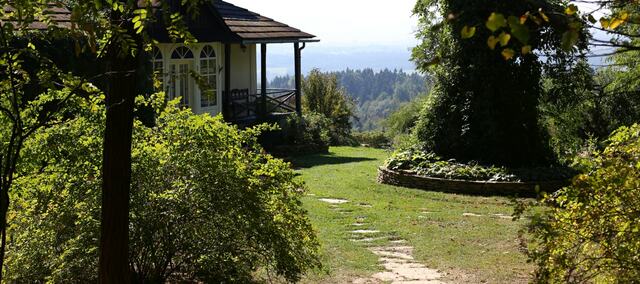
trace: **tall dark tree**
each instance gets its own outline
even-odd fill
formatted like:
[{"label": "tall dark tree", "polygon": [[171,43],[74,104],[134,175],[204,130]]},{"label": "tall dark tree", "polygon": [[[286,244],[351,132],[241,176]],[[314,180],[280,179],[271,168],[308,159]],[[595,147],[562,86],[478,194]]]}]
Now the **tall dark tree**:
[{"label": "tall dark tree", "polygon": [[[49,17],[51,9],[64,8],[71,10],[71,25],[66,27],[70,32],[70,39],[75,39],[77,51],[90,50],[107,66],[105,91],[106,95],[107,119],[104,139],[102,220],[99,275],[101,283],[129,283],[128,260],[128,237],[129,197],[131,174],[131,138],[135,97],[139,94],[136,82],[136,70],[142,70],[139,66],[145,50],[150,47],[152,39],[146,28],[154,22],[163,21],[174,40],[188,42],[194,40],[190,35],[182,19],[185,13],[173,13],[178,10],[195,17],[203,0],[177,1],[157,1],[153,0],[125,1],[108,0],[96,1],[77,1],[73,0],[45,1],[28,0],[20,1],[0,0],[0,6],[13,8],[3,10],[1,19],[11,19],[12,25],[3,24],[3,28],[16,26],[23,31],[28,31],[33,22],[53,28],[60,25]],[[8,178],[0,188],[0,213],[5,221],[9,202],[8,193],[22,143],[26,137],[19,131],[16,147],[12,148],[10,159],[1,159],[10,163],[5,172]],[[16,105],[17,97],[24,92],[23,84],[14,84],[21,79],[10,77],[7,83],[12,91],[13,113],[20,113],[20,105]],[[11,59],[17,59],[4,48],[3,57]],[[0,222],[0,230],[5,234],[6,222]],[[17,129],[23,131],[23,125],[17,122]],[[18,65],[11,64],[6,67],[13,68]],[[145,79],[150,80],[151,76],[147,75]],[[34,45],[24,43],[30,48]]]},{"label": "tall dark tree", "polygon": [[541,83],[542,63],[539,57],[544,54],[553,60],[557,58],[569,60],[570,53],[562,51],[564,19],[554,15],[565,10],[559,1],[512,1],[490,0],[477,1],[451,0],[420,0],[414,10],[420,17],[421,30],[418,35],[423,42],[413,50],[413,58],[421,70],[433,74],[435,85],[431,93],[432,98],[425,107],[414,132],[427,149],[447,159],[453,158],[463,161],[478,161],[483,163],[510,166],[524,166],[550,164],[553,160],[546,136],[538,125],[538,100],[541,94]]}]

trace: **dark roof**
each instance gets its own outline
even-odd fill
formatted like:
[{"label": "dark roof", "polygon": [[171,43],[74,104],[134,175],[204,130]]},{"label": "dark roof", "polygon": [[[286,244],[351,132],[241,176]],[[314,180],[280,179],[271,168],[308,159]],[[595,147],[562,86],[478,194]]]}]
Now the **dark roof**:
[{"label": "dark roof", "polygon": [[[38,21],[30,22],[27,28],[31,30],[46,30],[49,26],[44,22],[49,21],[56,26],[63,28],[71,28],[71,12],[66,8],[53,3],[47,3],[48,7],[45,11],[44,16],[45,14],[46,19],[41,19]],[[5,13],[10,13],[16,11],[14,7],[8,6],[3,7]],[[0,23],[9,22],[15,25],[20,25],[17,21],[10,19],[4,21],[0,21]]]},{"label": "dark roof", "polygon": [[315,36],[256,13],[221,0],[213,0],[213,7],[229,29],[243,40],[248,41],[293,40],[311,39]]},{"label": "dark roof", "polygon": [[[305,40],[313,40],[315,36],[256,13],[221,0],[209,0],[210,13],[202,13],[200,18],[196,21],[190,21],[189,28],[197,39],[204,41],[247,42],[287,42]],[[66,8],[52,4],[48,4],[47,15],[51,21],[60,27],[71,28],[71,12]],[[28,28],[34,30],[46,30],[48,26],[44,21],[37,21],[29,24]],[[163,32],[161,27],[155,27],[154,32],[158,36],[161,41],[168,40],[168,36]],[[3,8],[9,12],[15,9],[7,6]],[[159,7],[159,2],[154,0],[153,5]]]}]

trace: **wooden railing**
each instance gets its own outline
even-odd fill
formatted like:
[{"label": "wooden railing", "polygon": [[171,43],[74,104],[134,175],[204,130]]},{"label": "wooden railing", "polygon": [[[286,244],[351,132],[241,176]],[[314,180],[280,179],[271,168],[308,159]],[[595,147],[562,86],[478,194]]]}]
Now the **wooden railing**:
[{"label": "wooden railing", "polygon": [[[266,100],[263,101],[263,97],[262,94],[250,94],[248,89],[233,89],[229,97],[229,110],[232,120],[239,120],[257,118],[264,111],[266,115],[296,113],[295,102],[295,97],[296,91],[288,89],[267,89],[266,96]],[[265,106],[262,102],[266,102]]]},{"label": "wooden railing", "polygon": [[[291,113],[296,111],[295,106],[295,97],[296,91],[288,89],[267,89],[266,112],[268,114]],[[260,98],[262,96],[258,95]]]}]

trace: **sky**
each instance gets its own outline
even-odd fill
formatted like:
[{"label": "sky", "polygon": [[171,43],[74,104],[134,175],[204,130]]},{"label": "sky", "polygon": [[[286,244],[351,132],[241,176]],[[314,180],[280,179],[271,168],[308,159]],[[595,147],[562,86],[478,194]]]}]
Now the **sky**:
[{"label": "sky", "polygon": [[412,9],[416,0],[275,0],[226,0],[232,3],[315,35],[322,40],[319,45],[325,47],[345,47],[375,45],[382,46],[396,46],[409,47],[415,45],[414,32],[416,27],[417,19],[412,16]]},{"label": "sky", "polygon": [[[339,71],[347,68],[356,69],[371,68],[378,70],[386,68],[412,71],[416,68],[410,60],[410,49],[418,43],[414,35],[417,25],[417,18],[412,16],[412,9],[416,0],[250,0],[225,0],[233,4],[247,9],[317,36],[320,42],[308,44],[302,54],[302,70],[305,74],[315,67],[325,71]],[[291,44],[270,44],[268,48],[268,79],[278,76],[293,74],[293,49]]]}]

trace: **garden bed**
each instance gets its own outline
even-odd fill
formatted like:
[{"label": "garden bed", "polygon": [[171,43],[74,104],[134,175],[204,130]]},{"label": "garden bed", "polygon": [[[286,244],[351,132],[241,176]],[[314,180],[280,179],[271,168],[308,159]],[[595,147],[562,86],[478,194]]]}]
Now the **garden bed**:
[{"label": "garden bed", "polygon": [[378,171],[378,182],[384,184],[442,192],[476,195],[490,196],[494,195],[507,196],[530,197],[537,197],[540,192],[553,192],[569,184],[570,180],[556,181],[518,182],[498,181],[477,181],[454,179],[449,179],[423,176],[407,171],[400,170],[398,171],[389,169],[385,167],[380,167]]}]

